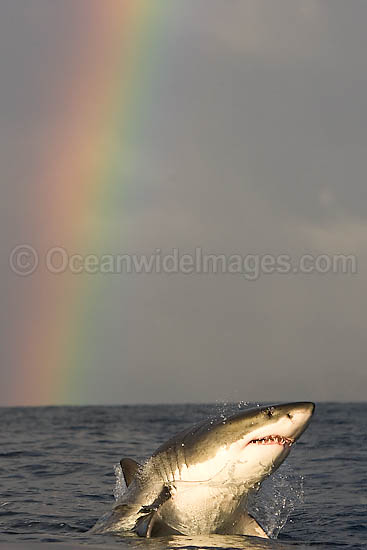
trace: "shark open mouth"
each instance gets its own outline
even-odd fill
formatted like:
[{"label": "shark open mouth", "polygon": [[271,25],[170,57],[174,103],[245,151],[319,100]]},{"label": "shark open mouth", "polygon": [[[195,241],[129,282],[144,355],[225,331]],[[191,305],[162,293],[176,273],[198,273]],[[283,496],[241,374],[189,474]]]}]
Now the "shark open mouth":
[{"label": "shark open mouth", "polygon": [[270,435],[272,436],[267,436],[263,438],[255,439],[251,440],[248,444],[269,445],[281,445],[288,446],[290,447],[293,443],[294,441],[292,439],[284,437],[277,435]]}]

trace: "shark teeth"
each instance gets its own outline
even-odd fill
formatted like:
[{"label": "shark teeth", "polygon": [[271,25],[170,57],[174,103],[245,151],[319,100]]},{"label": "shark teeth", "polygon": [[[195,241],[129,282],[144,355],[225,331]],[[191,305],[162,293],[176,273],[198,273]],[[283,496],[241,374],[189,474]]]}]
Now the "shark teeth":
[{"label": "shark teeth", "polygon": [[272,445],[277,444],[291,447],[294,441],[289,438],[288,438],[276,435],[271,435],[273,436],[268,436],[263,438],[255,439],[250,441],[250,444],[265,445]]}]

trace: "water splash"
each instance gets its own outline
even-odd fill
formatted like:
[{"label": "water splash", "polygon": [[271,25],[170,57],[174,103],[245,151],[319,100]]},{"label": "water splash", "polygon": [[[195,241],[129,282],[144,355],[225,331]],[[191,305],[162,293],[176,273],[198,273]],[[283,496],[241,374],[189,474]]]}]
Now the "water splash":
[{"label": "water splash", "polygon": [[304,478],[296,474],[289,465],[284,463],[278,471],[262,483],[260,490],[249,498],[249,510],[263,527],[271,538],[277,538],[279,533],[286,523],[290,515],[298,506],[304,502]]},{"label": "water splash", "polygon": [[227,401],[221,402],[217,401],[210,415],[213,420],[226,421],[229,416],[236,414],[241,410],[247,409],[250,405],[250,403],[245,401],[233,402],[225,402]]},{"label": "water splash", "polygon": [[125,492],[127,488],[122,471],[120,464],[115,464],[113,468],[116,480],[115,478],[115,486],[113,490],[113,494],[115,499],[115,501],[119,501]]}]

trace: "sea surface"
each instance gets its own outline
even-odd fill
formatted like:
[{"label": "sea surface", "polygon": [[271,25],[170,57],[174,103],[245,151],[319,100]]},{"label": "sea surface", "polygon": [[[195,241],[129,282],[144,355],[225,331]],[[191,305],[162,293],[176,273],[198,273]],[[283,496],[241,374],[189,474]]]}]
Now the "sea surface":
[{"label": "sea surface", "polygon": [[133,550],[154,550],[211,548],[265,550],[342,549],[354,550],[367,548],[367,404],[318,404],[311,424],[279,470],[265,482],[251,504],[253,513],[272,537],[270,541],[245,536],[173,537],[145,540],[132,535],[126,536],[88,534],[88,530],[102,514],[110,510],[123,487],[119,468],[114,468],[122,457],[131,457],[139,461],[144,460],[165,440],[187,426],[210,416],[225,417],[248,404],[191,405],[55,407],[25,408],[0,408],[0,549],[52,548],[56,550],[90,548]]}]

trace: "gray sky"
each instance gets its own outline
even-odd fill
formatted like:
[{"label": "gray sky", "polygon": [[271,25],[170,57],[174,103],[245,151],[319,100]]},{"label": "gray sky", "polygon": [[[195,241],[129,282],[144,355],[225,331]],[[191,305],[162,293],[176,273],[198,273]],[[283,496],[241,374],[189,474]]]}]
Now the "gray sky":
[{"label": "gray sky", "polygon": [[[162,21],[162,31],[167,37],[163,63],[156,63],[151,92],[151,105],[143,134],[138,132],[125,147],[139,160],[129,171],[121,164],[120,177],[129,185],[115,186],[107,210],[89,213],[106,237],[105,252],[149,254],[157,248],[191,253],[197,247],[214,254],[288,254],[296,259],[303,254],[355,254],[358,259],[358,274],[263,274],[252,282],[238,274],[138,274],[95,277],[95,300],[91,300],[81,342],[85,354],[66,397],[50,397],[50,402],[91,403],[179,402],[229,400],[364,400],[367,383],[366,352],[367,295],[366,290],[367,213],[367,81],[367,3],[360,1],[185,0]],[[69,60],[77,55],[85,2],[5,1],[0,6],[0,155],[2,170],[1,227],[3,307],[1,314],[2,350],[0,404],[20,404],[13,386],[24,371],[14,358],[24,336],[19,327],[37,323],[37,311],[29,307],[35,277],[19,278],[8,267],[9,252],[16,244],[37,242],[37,204],[32,194],[40,174],[34,163],[46,141],[62,96],[62,82],[68,77]]]}]

